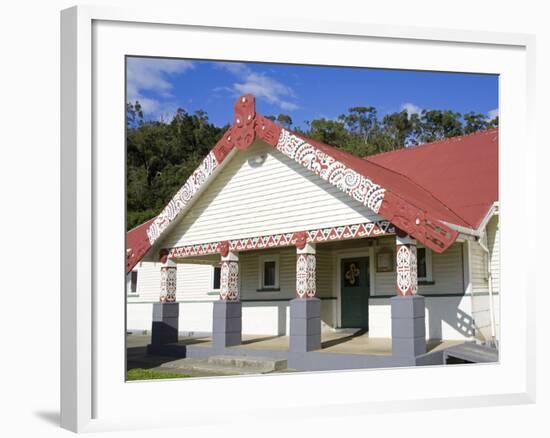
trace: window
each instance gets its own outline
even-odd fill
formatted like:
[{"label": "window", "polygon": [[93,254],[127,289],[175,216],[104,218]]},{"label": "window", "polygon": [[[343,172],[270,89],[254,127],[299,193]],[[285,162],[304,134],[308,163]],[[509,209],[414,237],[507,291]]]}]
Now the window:
[{"label": "window", "polygon": [[278,256],[261,256],[259,269],[260,277],[259,282],[260,290],[279,290],[279,260]]},{"label": "window", "polygon": [[222,267],[216,266],[214,267],[213,268],[212,287],[213,290],[218,290],[220,289],[221,279],[221,268]]},{"label": "window", "polygon": [[432,275],[432,255],[431,250],[423,247],[417,247],[417,277],[419,282],[433,282]]},{"label": "window", "polygon": [[127,287],[128,293],[132,294],[136,294],[137,292],[137,288],[138,272],[137,270],[133,270],[128,274],[127,283]]}]

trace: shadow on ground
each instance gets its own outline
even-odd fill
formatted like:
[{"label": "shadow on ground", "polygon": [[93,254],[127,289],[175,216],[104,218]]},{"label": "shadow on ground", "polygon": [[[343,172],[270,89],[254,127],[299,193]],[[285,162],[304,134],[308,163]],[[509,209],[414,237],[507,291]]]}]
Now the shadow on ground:
[{"label": "shadow on ground", "polygon": [[60,413],[56,411],[39,411],[35,412],[36,416],[45,422],[55,426],[59,426],[60,424]]}]

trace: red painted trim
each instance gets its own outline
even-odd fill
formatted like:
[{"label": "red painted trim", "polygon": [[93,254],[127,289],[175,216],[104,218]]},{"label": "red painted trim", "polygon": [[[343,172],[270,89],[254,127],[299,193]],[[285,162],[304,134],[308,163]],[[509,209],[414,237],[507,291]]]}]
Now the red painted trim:
[{"label": "red painted trim", "polygon": [[426,246],[438,253],[442,252],[446,249],[456,240],[458,233],[432,217],[424,211],[412,205],[412,204],[391,192],[386,191],[384,198],[378,213],[397,227],[421,242]]},{"label": "red painted trim", "polygon": [[303,231],[302,232],[298,232],[294,234],[296,242],[295,244],[298,249],[302,249],[304,248],[306,244],[308,239],[308,235],[307,232]]},{"label": "red painted trim", "polygon": [[220,242],[217,249],[220,254],[222,257],[226,257],[228,255],[230,247],[230,245],[228,241],[224,241]]},{"label": "red painted trim", "polygon": [[164,264],[165,263],[167,262],[169,253],[167,249],[165,248],[164,248],[159,251],[159,261]]},{"label": "red painted trim", "polygon": [[303,233],[307,233],[306,242],[314,243],[355,239],[395,234],[395,230],[392,224],[388,221],[381,221],[310,230],[305,232],[286,233],[236,239],[225,241],[219,241],[168,248],[170,258],[180,258],[220,253],[220,245],[224,242],[229,242],[229,250],[234,251],[243,251],[270,248],[283,247],[297,245],[297,241]]}]

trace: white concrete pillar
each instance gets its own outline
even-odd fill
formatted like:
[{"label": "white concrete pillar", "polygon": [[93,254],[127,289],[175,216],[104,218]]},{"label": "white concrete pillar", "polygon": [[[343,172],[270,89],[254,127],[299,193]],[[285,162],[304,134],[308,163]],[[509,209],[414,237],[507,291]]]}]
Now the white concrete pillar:
[{"label": "white concrete pillar", "polygon": [[218,250],[221,256],[220,291],[219,300],[213,303],[213,321],[212,338],[215,349],[221,352],[227,347],[237,346],[241,344],[242,336],[242,303],[240,302],[239,285],[239,265],[238,253],[229,250],[229,242],[221,242]]},{"label": "white concrete pillar", "polygon": [[168,258],[166,253],[161,253],[160,286],[159,302],[153,304],[153,308],[151,338],[151,343],[148,347],[148,352],[152,354],[162,354],[163,348],[166,344],[172,344],[177,343],[178,339],[179,315],[179,305],[176,301],[177,277],[177,266],[176,262]]},{"label": "white concrete pillar", "polygon": [[296,273],[296,298],[290,301],[290,337],[289,344],[291,352],[298,352],[302,353],[317,350],[321,348],[321,321],[320,317],[321,309],[321,302],[316,296],[316,251],[315,244],[307,243],[307,238],[303,233],[296,243],[297,252]]},{"label": "white concrete pillar", "polygon": [[404,357],[413,358],[426,353],[425,324],[425,301],[423,296],[417,294],[418,290],[417,271],[417,253],[416,240],[403,232],[398,232],[396,236],[396,296],[390,299],[392,323],[392,355],[396,357]]}]

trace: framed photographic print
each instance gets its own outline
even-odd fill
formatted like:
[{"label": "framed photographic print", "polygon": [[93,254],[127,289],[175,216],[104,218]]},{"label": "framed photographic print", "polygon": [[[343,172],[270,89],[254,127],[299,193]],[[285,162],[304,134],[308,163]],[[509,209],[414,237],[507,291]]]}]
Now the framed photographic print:
[{"label": "framed photographic print", "polygon": [[525,342],[533,329],[531,293],[521,279],[529,273],[529,262],[513,256],[514,248],[526,244],[512,231],[533,218],[534,211],[524,207],[533,193],[525,159],[534,147],[526,122],[532,110],[532,40],[530,36],[311,22],[295,25],[271,18],[249,21],[245,16],[227,23],[223,18],[78,7],[62,12],[62,426],[75,431],[202,423],[215,411],[220,425],[239,415],[263,415],[274,410],[292,418],[312,408],[319,415],[338,412],[335,406],[406,409],[411,400],[421,400],[424,406],[527,402],[533,385],[531,343],[526,353]]}]

